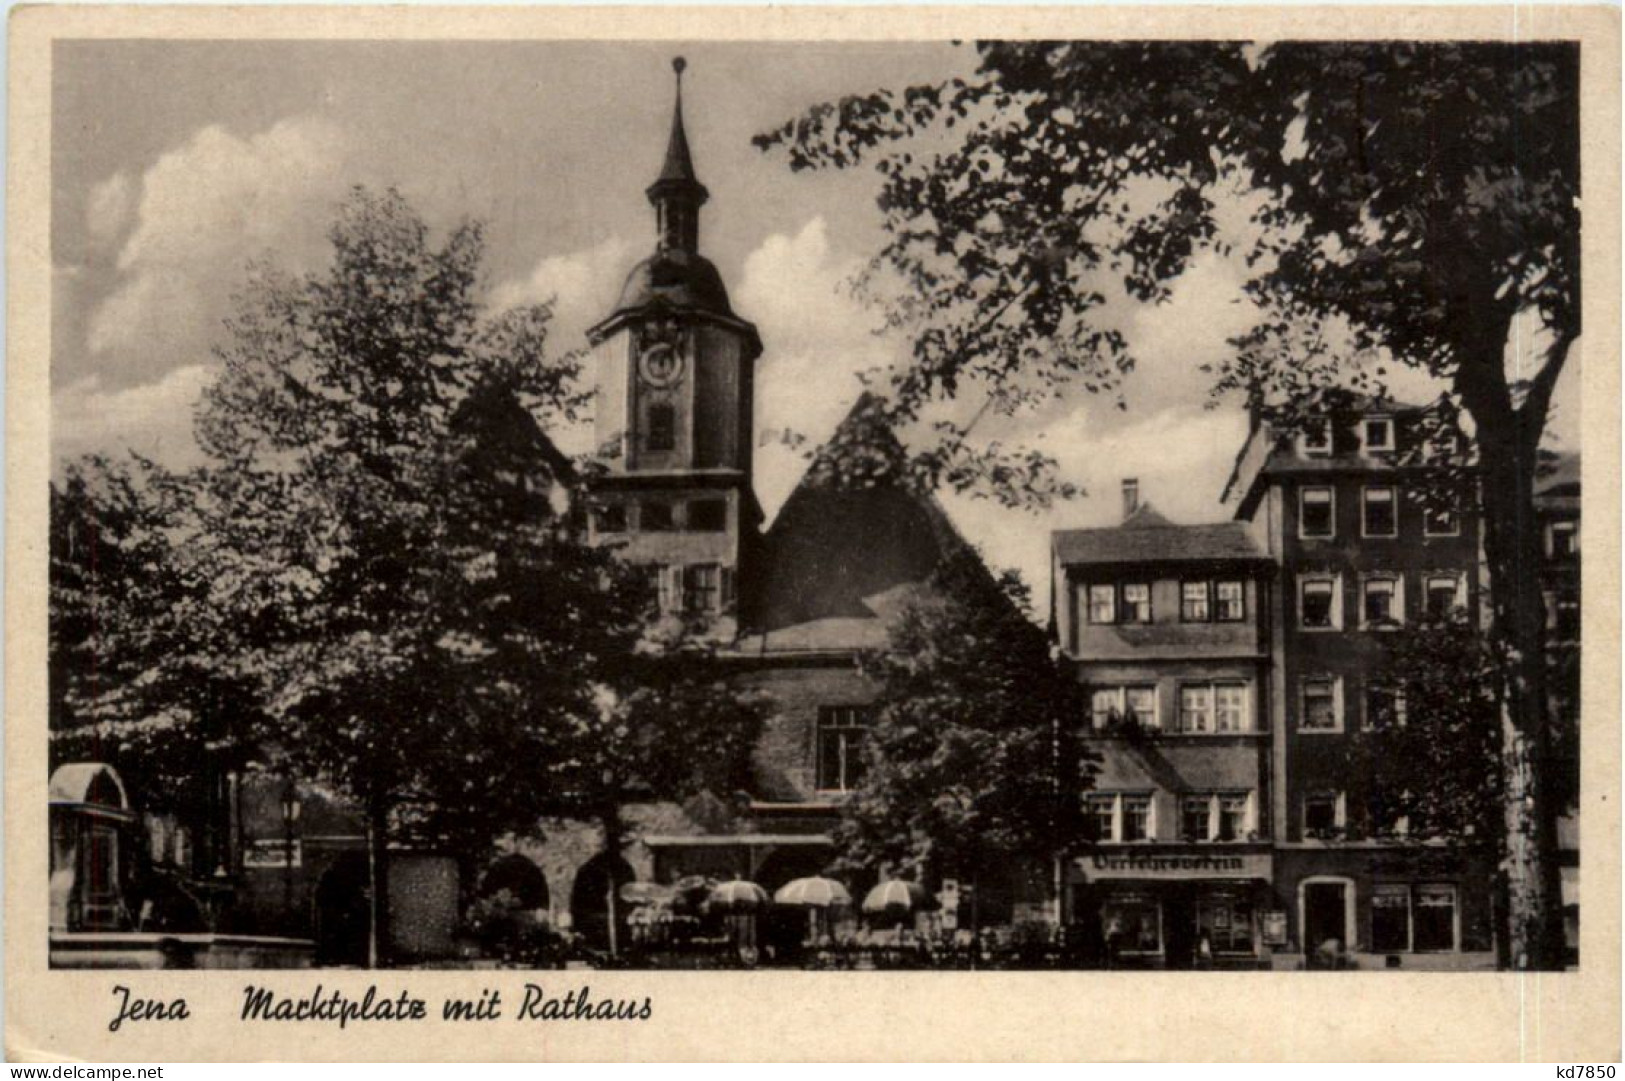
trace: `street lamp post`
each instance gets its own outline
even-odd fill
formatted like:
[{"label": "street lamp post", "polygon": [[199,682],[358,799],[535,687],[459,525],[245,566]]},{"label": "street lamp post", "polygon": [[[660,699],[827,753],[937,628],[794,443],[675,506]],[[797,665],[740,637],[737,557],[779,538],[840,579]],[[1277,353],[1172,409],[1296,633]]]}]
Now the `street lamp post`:
[{"label": "street lamp post", "polygon": [[290,777],[286,778],[280,803],[284,832],[284,918],[292,920],[293,868],[293,830],[301,811],[301,805],[294,780]]}]

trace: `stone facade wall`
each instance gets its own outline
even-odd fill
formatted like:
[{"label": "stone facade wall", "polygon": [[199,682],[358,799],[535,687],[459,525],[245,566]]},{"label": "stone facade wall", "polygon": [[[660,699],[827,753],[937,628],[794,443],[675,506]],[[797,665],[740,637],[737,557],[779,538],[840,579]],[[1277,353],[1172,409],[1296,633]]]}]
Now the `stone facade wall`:
[{"label": "stone facade wall", "polygon": [[758,797],[774,801],[793,802],[830,799],[832,794],[818,792],[816,772],[816,731],[820,707],[870,704],[875,700],[880,688],[859,672],[854,658],[832,658],[815,666],[777,667],[746,672],[737,678],[738,685],[762,692],[773,704],[756,755]]}]

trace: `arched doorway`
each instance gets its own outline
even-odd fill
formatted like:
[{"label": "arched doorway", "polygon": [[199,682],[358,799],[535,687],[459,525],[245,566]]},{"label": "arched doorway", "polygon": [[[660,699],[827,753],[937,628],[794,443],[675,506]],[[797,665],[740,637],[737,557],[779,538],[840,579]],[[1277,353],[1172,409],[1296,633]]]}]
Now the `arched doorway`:
[{"label": "arched doorway", "polygon": [[610,911],[615,913],[616,944],[623,945],[628,941],[626,931],[629,906],[610,896],[623,885],[636,879],[635,873],[629,864],[617,854],[603,852],[591,859],[578,870],[571,893],[570,908],[573,928],[590,946],[600,949],[609,949]]},{"label": "arched doorway", "polygon": [[486,870],[480,880],[477,895],[484,899],[505,891],[511,896],[519,909],[527,911],[550,908],[550,892],[545,875],[535,863],[522,855],[510,854],[494,861]]},{"label": "arched doorway", "polygon": [[366,853],[351,851],[340,854],[321,877],[315,892],[316,964],[325,966],[344,965],[363,967],[367,964],[371,917],[368,893],[370,880]]}]

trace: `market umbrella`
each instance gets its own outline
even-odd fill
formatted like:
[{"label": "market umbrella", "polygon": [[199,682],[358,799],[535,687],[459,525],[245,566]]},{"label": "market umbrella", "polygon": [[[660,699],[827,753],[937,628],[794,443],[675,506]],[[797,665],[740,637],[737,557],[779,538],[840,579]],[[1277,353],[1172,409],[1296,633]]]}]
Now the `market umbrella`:
[{"label": "market umbrella", "polygon": [[934,900],[926,889],[916,882],[894,879],[879,884],[869,891],[862,904],[862,911],[867,914],[885,914],[897,917],[934,907]]},{"label": "market umbrella", "polygon": [[738,879],[717,884],[710,890],[709,903],[714,911],[733,913],[754,912],[767,906],[772,901],[765,889],[754,883]]},{"label": "market umbrella", "polygon": [[773,896],[774,902],[781,905],[824,909],[850,905],[852,900],[848,891],[839,881],[821,877],[807,877],[794,880],[779,889]]},{"label": "market umbrella", "polygon": [[825,931],[820,922],[820,913],[826,913],[838,907],[844,907],[851,904],[851,895],[839,881],[821,877],[807,877],[794,880],[778,890],[774,895],[775,903],[782,906],[807,908],[808,913],[809,933],[812,940],[817,940],[824,936]]}]

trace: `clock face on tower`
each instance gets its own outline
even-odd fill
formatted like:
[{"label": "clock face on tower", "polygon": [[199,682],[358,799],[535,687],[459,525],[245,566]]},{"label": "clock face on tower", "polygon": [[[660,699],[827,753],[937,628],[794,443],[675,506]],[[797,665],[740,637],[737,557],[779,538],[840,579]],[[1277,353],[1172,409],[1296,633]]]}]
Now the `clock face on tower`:
[{"label": "clock face on tower", "polygon": [[644,351],[640,358],[640,370],[643,380],[652,386],[663,387],[672,385],[682,377],[684,367],[682,357],[669,345],[662,344],[653,346]]}]

